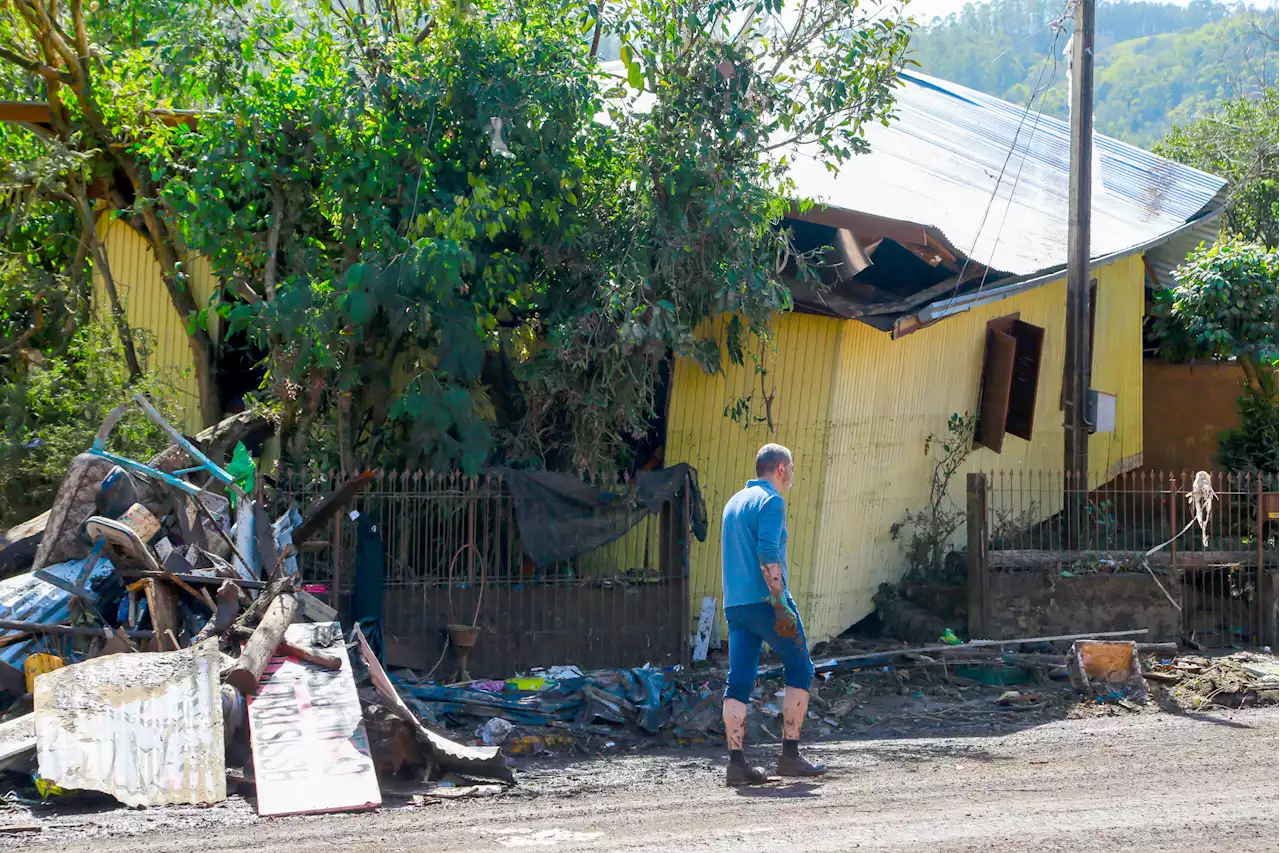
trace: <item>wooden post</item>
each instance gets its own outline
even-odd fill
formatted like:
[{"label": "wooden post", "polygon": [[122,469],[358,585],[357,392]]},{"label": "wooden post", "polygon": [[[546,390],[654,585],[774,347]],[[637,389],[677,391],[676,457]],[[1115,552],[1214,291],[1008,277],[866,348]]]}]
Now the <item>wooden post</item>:
[{"label": "wooden post", "polygon": [[282,593],[273,599],[261,621],[244,647],[236,665],[225,680],[246,697],[252,693],[263,673],[268,662],[283,639],[285,631],[293,621],[298,606],[296,598],[290,593]]},{"label": "wooden post", "polygon": [[1069,127],[1071,139],[1066,283],[1064,377],[1064,470],[1068,486],[1063,502],[1068,525],[1069,546],[1074,548],[1084,520],[1082,490],[1072,491],[1070,485],[1072,474],[1085,477],[1084,490],[1088,489],[1088,427],[1086,409],[1092,359],[1089,342],[1089,292],[1090,226],[1093,142],[1094,0],[1076,0],[1071,49],[1070,102]]},{"label": "wooden post", "polygon": [[983,473],[970,473],[967,477],[967,560],[968,582],[968,630],[970,639],[981,639],[989,633],[988,615],[989,601],[988,576],[989,571],[988,560],[987,475]]},{"label": "wooden post", "polygon": [[1256,498],[1257,527],[1255,534],[1257,556],[1254,593],[1255,607],[1255,645],[1260,647],[1269,643],[1264,642],[1264,544],[1266,518],[1267,514],[1264,506],[1262,476],[1260,473],[1256,478]]}]

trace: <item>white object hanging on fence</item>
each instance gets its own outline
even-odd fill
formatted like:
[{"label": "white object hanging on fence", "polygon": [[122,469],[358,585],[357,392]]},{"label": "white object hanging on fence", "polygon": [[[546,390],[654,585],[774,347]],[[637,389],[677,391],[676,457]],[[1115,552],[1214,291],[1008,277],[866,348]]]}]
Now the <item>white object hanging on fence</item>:
[{"label": "white object hanging on fence", "polygon": [[1148,563],[1147,558],[1171,544],[1194,525],[1199,524],[1201,531],[1202,545],[1207,548],[1209,543],[1207,527],[1216,493],[1212,488],[1210,474],[1205,471],[1198,471],[1194,479],[1192,487],[1187,496],[1188,501],[1192,508],[1193,516],[1186,526],[1167,541],[1146,551],[1142,558],[1142,563],[1171,604],[1181,613],[1182,607],[1160,582]]}]

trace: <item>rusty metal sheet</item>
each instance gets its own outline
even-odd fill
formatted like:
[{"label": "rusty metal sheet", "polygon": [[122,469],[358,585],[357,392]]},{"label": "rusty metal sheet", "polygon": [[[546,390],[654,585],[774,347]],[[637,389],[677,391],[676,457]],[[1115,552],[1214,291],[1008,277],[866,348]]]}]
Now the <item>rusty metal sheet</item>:
[{"label": "rusty metal sheet", "polygon": [[420,737],[426,740],[431,747],[434,762],[443,769],[452,769],[463,773],[489,778],[511,780],[511,774],[498,747],[475,747],[459,744],[426,728],[408,708],[401,698],[357,625],[352,629],[361,658],[368,671],[372,685],[399,717],[414,726]]},{"label": "rusty metal sheet", "polygon": [[34,684],[34,715],[40,776],[64,788],[104,792],[130,806],[215,803],[226,799],[223,729],[218,673],[222,655],[211,645],[176,652],[103,656],[44,674]]},{"label": "rusty metal sheet", "polygon": [[[342,667],[334,672],[283,654],[273,657],[247,704],[259,815],[274,816],[369,809],[381,806],[381,797],[351,666],[337,623],[291,624],[284,637],[288,643],[341,659]],[[318,639],[326,634],[336,635],[337,641],[326,647]]]}]

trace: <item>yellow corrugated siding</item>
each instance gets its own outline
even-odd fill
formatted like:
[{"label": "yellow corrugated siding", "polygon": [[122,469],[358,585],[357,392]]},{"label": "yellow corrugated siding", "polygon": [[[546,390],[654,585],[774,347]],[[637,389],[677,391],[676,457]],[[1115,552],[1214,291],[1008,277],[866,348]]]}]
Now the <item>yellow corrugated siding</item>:
[{"label": "yellow corrugated siding", "polygon": [[[148,243],[125,223],[103,217],[99,222],[99,233],[117,289],[132,328],[146,333],[147,344],[140,356],[145,358],[145,367],[159,371],[162,382],[172,388],[175,406],[181,409],[183,427],[192,434],[202,428],[197,387],[186,329],[186,318],[179,317],[173,306]],[[197,305],[206,305],[213,291],[214,281],[206,259],[196,258],[187,264]],[[95,273],[94,286],[95,307],[102,317],[110,317],[110,305],[101,276]],[[216,319],[210,325],[216,329]]]},{"label": "yellow corrugated siding", "polygon": [[1144,267],[1141,255],[1135,255],[1098,270],[1097,313],[1091,385],[1097,390],[1117,395],[1116,428],[1114,433],[1099,433],[1090,437],[1089,450],[1092,485],[1123,472],[1137,468],[1142,463],[1143,407],[1142,319],[1145,309]]},{"label": "yellow corrugated siding", "polygon": [[[976,409],[988,320],[1014,313],[1046,330],[1032,442],[1007,435],[1002,454],[979,448],[968,457],[966,470],[1054,471],[1062,468],[1063,434],[1060,400],[1063,360],[1065,285],[1059,281],[946,320],[895,341],[863,323],[787,314],[778,323],[778,434],[770,438],[761,427],[746,431],[723,417],[725,403],[750,387],[751,368],[727,370],[727,376],[706,376],[691,362],[678,363],[668,433],[668,461],[688,461],[698,469],[713,526],[707,544],[694,544],[691,559],[693,613],[704,595],[720,596],[718,517],[727,498],[750,476],[754,451],[769,438],[789,446],[796,453],[797,481],[788,501],[792,587],[813,642],[835,635],[871,612],[878,584],[899,579],[907,567],[900,543],[893,540],[889,528],[906,513],[926,506],[932,465],[923,448],[929,434],[943,435],[949,415]],[[1100,271],[1094,387],[1119,394],[1116,434],[1094,436],[1091,445],[1092,467],[1104,469],[1141,456],[1141,351],[1142,259],[1130,257]],[[964,471],[952,482],[953,498],[963,507]]]},{"label": "yellow corrugated siding", "polygon": [[825,474],[822,462],[828,428],[827,411],[841,321],[795,314],[782,317],[778,324],[776,357],[767,357],[776,394],[772,409],[776,432],[771,434],[764,423],[745,427],[724,416],[725,408],[741,397],[754,393],[754,413],[761,414],[759,380],[750,365],[709,376],[693,363],[682,359],[676,366],[668,425],[666,457],[669,463],[688,462],[696,468],[711,524],[707,542],[691,546],[691,597],[697,614],[703,596],[721,597],[720,550],[720,514],[727,499],[754,476],[754,455],[760,446],[771,441],[790,447],[797,462],[797,482],[788,502],[789,552],[793,593],[799,601],[808,594],[813,577],[809,568],[818,533],[818,517]]}]

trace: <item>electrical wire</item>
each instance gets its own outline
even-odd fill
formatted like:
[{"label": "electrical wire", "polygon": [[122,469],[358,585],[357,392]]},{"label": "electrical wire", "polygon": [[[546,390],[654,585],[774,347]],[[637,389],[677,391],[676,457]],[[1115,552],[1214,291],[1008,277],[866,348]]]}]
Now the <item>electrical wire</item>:
[{"label": "electrical wire", "polygon": [[[1013,139],[1000,170],[969,250],[966,255],[952,292],[947,301],[955,299],[981,237],[993,205],[998,195],[1009,164],[1017,149],[1022,130],[1038,96],[1047,91],[1048,86],[1042,89],[1041,85],[1048,62],[1052,60],[1055,79],[1058,65],[1058,39],[1063,29],[1063,25],[1073,12],[1073,3],[1079,0],[1068,0],[1061,15],[1054,21],[1049,22],[1048,26],[1055,34],[1041,68],[1035,87],[1024,109]],[[1041,108],[1037,116],[1035,128],[1037,128],[1044,109],[1044,102],[1042,98]],[[1029,151],[1031,140],[1029,136],[1024,152]],[[998,245],[999,229],[993,246]],[[989,269],[984,270],[983,283],[984,283]],[[1024,167],[1026,158],[1025,153],[1022,163]],[[1008,206],[1004,215],[1007,220]],[[1010,207],[1012,200],[1012,191],[1010,197]],[[1016,189],[1016,181],[1012,189]],[[1001,229],[1004,223],[1002,218]]]}]

